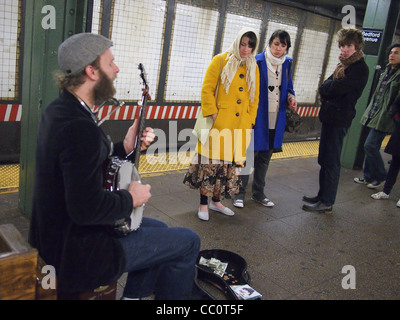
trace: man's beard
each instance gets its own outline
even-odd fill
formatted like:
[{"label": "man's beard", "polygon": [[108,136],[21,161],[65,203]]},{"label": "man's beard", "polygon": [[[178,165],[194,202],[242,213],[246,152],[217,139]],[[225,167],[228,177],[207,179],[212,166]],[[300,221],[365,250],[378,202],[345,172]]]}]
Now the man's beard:
[{"label": "man's beard", "polygon": [[99,69],[100,79],[99,81],[94,88],[94,98],[96,103],[102,103],[107,101],[114,97],[116,90],[113,84],[113,80],[108,77],[101,69]]}]

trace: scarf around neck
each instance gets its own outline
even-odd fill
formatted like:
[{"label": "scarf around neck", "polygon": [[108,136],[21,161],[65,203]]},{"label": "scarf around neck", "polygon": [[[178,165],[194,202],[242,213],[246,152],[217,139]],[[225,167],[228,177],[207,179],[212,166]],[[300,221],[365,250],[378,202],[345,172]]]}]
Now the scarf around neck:
[{"label": "scarf around neck", "polygon": [[[222,71],[221,76],[221,81],[224,85],[224,88],[227,94],[228,94],[230,86],[235,75],[238,69],[242,65],[246,64],[246,80],[250,93],[250,99],[252,103],[255,97],[256,81],[256,69],[257,65],[255,57],[259,41],[256,30],[246,27],[239,31],[237,37],[230,47],[227,51],[228,54],[226,60],[228,61]],[[244,34],[249,31],[253,32],[257,38],[257,43],[252,53],[248,58],[242,59],[239,51],[241,39]]]},{"label": "scarf around neck", "polygon": [[277,71],[280,72],[282,68],[282,64],[284,63],[286,58],[286,54],[284,54],[280,57],[279,58],[274,56],[272,54],[269,46],[267,46],[265,50],[265,56],[267,64],[267,66],[271,71],[275,73],[276,71],[272,66],[278,66],[278,70]]},{"label": "scarf around neck", "polygon": [[358,50],[349,57],[347,58],[343,58],[340,54],[339,58],[340,62],[334,71],[333,76],[333,80],[341,79],[345,77],[345,69],[350,65],[358,61],[362,58],[363,58],[364,54],[362,50]]}]

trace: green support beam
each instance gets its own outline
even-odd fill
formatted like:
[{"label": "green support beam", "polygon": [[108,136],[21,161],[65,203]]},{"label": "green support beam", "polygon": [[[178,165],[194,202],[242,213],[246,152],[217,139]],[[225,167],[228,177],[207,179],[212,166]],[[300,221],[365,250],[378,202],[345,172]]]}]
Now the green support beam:
[{"label": "green support beam", "polygon": [[378,54],[366,54],[365,59],[370,71],[367,85],[362,95],[356,105],[356,109],[357,113],[355,117],[344,141],[341,159],[343,167],[351,169],[362,168],[363,164],[364,154],[363,146],[366,136],[366,129],[361,125],[360,120],[364,112],[367,107],[376,67],[379,63],[384,69],[386,57],[386,49],[391,43],[396,30],[396,27],[399,14],[399,0],[369,0],[368,2],[362,29],[382,30],[382,34]]},{"label": "green support beam", "polygon": [[20,178],[19,201],[19,207],[22,213],[30,217],[32,210],[32,200],[35,164],[36,138],[42,110],[59,95],[53,76],[54,72],[58,70],[57,53],[58,47],[64,39],[73,34],[85,31],[87,0],[47,0],[25,0],[24,4],[24,49],[22,102],[23,108],[21,126]]}]

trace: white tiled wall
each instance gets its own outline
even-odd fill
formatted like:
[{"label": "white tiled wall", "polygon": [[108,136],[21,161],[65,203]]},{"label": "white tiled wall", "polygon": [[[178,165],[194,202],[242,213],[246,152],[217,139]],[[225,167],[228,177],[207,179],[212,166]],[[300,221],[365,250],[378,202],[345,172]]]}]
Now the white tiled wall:
[{"label": "white tiled wall", "polygon": [[298,59],[296,63],[295,78],[295,90],[298,103],[315,103],[319,82],[321,75],[323,62],[328,34],[323,32],[312,30],[305,28],[301,40]]},{"label": "white tiled wall", "polygon": [[16,89],[17,74],[18,70],[16,70],[17,62],[18,18],[18,0],[8,0],[6,1],[2,0],[0,3],[0,73],[1,77],[0,88],[0,97],[3,99],[11,99],[16,98],[17,88]]},{"label": "white tiled wall", "polygon": [[172,43],[170,54],[165,99],[168,101],[200,101],[201,92],[201,88],[205,72],[212,58],[214,48],[219,15],[218,11],[200,8],[182,4],[177,4],[176,13],[173,30]]},{"label": "white tiled wall", "polygon": [[327,66],[325,76],[325,80],[332,74],[336,67],[339,62],[339,58],[340,50],[338,46],[337,36],[336,34],[333,38]]},{"label": "white tiled wall", "polygon": [[116,63],[121,70],[116,81],[117,99],[125,101],[132,101],[140,100],[143,86],[140,77],[140,72],[138,68],[139,63],[142,63],[147,73],[147,80],[149,84],[149,89],[152,99],[155,99],[156,88],[158,81],[159,68],[161,56],[163,32],[166,7],[166,1],[158,0],[116,0],[115,3],[111,38],[114,43],[112,50],[114,54]]},{"label": "white tiled wall", "polygon": [[226,52],[236,38],[239,31],[244,27],[250,27],[254,29],[258,32],[259,37],[261,29],[260,31],[262,21],[258,19],[251,18],[228,13],[226,17],[224,32],[221,49],[221,52]]},{"label": "white tiled wall", "polygon": [[92,27],[92,33],[100,34],[100,18],[101,20],[100,14],[101,0],[94,0],[93,4],[93,8]]},{"label": "white tiled wall", "polygon": [[[141,62],[146,69],[151,98],[155,101],[160,72],[164,38],[167,0],[115,0],[112,21],[111,39],[114,43],[113,51],[116,64],[121,68],[116,82],[117,98],[128,102],[141,100],[142,85],[137,66]],[[170,103],[188,102],[200,102],[200,94],[204,75],[214,52],[219,16],[218,10],[176,2],[169,55],[164,97],[158,97]],[[298,29],[296,25],[274,19],[268,21],[265,42],[266,46],[273,31],[284,28],[290,34],[292,45],[288,56],[292,56],[297,37],[302,36],[294,76],[294,83],[298,103],[314,104],[321,75],[325,63],[327,68],[325,79],[332,73],[338,61],[339,50],[334,36],[328,60],[324,62],[326,44],[329,34],[318,29],[314,30],[306,27],[301,35],[297,34]],[[0,100],[13,100],[17,99],[18,65],[18,12],[19,0],[0,0]],[[225,52],[234,40],[239,30],[244,26],[253,27],[260,35],[262,21],[258,19],[227,12],[221,46],[221,52]],[[101,18],[101,0],[94,0],[92,32],[100,34]]]}]

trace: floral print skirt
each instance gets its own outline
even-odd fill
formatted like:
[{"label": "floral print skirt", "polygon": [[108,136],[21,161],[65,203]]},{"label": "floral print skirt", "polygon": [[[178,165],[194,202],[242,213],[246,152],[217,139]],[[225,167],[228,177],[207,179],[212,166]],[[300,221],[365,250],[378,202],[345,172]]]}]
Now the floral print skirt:
[{"label": "floral print skirt", "polygon": [[193,189],[200,189],[200,194],[222,200],[225,198],[232,198],[235,194],[239,193],[239,189],[242,181],[238,179],[238,171],[235,165],[230,162],[228,163],[223,161],[208,159],[198,154],[196,154],[193,160],[197,160],[192,162],[189,167],[188,171],[185,175],[183,183]]}]

